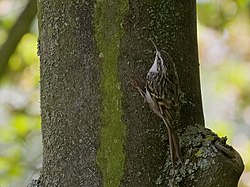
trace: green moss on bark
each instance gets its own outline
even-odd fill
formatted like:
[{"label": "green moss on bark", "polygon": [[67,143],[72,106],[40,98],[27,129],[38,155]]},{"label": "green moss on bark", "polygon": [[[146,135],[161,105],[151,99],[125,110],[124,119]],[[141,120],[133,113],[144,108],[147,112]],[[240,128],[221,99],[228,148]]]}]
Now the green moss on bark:
[{"label": "green moss on bark", "polygon": [[102,102],[102,117],[101,138],[100,147],[97,154],[97,162],[101,170],[103,177],[103,183],[104,187],[116,187],[120,185],[120,182],[124,173],[124,169],[125,157],[123,148],[126,131],[125,125],[122,121],[122,117],[123,113],[121,103],[122,95],[118,73],[118,62],[120,41],[124,32],[122,25],[128,6],[128,2],[120,0],[97,0],[95,8],[95,35],[102,69],[101,78]]}]

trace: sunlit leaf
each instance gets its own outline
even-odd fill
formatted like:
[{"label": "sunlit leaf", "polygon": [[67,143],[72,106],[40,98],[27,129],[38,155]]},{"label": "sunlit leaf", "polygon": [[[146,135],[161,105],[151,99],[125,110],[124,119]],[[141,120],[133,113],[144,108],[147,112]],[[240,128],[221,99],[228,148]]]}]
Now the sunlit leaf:
[{"label": "sunlit leaf", "polygon": [[9,60],[9,64],[8,65],[10,69],[14,71],[18,71],[22,70],[21,67],[22,69],[21,63],[22,63],[21,59],[19,55],[14,53],[14,55],[13,53]]},{"label": "sunlit leaf", "polygon": [[26,138],[25,137],[30,129],[29,126],[28,121],[28,117],[25,115],[18,115],[13,119],[12,124],[13,126],[17,135],[18,136],[22,138]]},{"label": "sunlit leaf", "polygon": [[37,36],[31,33],[29,33],[24,35],[17,48],[17,52],[21,54],[24,62],[27,65],[29,65],[35,62],[37,63],[38,62],[37,51]]}]

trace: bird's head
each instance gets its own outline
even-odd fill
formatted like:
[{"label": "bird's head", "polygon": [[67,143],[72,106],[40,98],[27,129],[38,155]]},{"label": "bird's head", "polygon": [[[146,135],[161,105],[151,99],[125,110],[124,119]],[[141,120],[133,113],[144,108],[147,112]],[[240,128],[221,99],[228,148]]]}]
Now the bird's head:
[{"label": "bird's head", "polygon": [[160,52],[156,47],[155,45],[155,49],[156,49],[154,62],[149,71],[152,72],[159,72],[163,70],[164,66],[164,62]]}]

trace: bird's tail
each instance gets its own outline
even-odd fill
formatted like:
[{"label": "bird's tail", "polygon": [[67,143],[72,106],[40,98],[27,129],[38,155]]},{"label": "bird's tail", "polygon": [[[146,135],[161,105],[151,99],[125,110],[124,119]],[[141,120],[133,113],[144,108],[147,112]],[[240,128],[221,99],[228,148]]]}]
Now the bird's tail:
[{"label": "bird's tail", "polygon": [[171,122],[165,117],[163,116],[161,117],[167,128],[168,133],[169,137],[169,142],[170,148],[171,160],[174,167],[176,159],[176,158],[180,160],[183,165],[183,160],[181,152],[181,149],[179,144],[179,140],[171,124]]}]

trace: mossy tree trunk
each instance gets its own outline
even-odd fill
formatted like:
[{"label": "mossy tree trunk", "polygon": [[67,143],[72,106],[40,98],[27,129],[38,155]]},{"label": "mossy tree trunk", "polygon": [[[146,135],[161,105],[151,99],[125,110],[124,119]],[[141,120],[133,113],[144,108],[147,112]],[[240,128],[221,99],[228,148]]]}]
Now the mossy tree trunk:
[{"label": "mossy tree trunk", "polygon": [[[41,106],[43,145],[43,170],[40,178],[42,186],[81,186],[92,187],[99,186],[112,187],[125,186],[129,187],[166,186],[236,186],[243,167],[240,156],[215,135],[204,127],[200,88],[196,30],[196,5],[194,0],[181,1],[169,0],[128,1],[116,0],[90,0],[54,1],[38,0],[39,38],[39,50],[41,65]],[[185,103],[182,108],[180,125],[176,129],[179,135],[185,162],[183,166],[179,163],[173,168],[170,161],[167,133],[165,126],[159,118],[154,114],[129,82],[131,78],[137,80],[140,85],[145,84],[145,76],[153,61],[154,55],[154,48],[150,40],[154,41],[160,49],[168,51],[175,62],[180,79],[182,90],[185,94]]]}]

